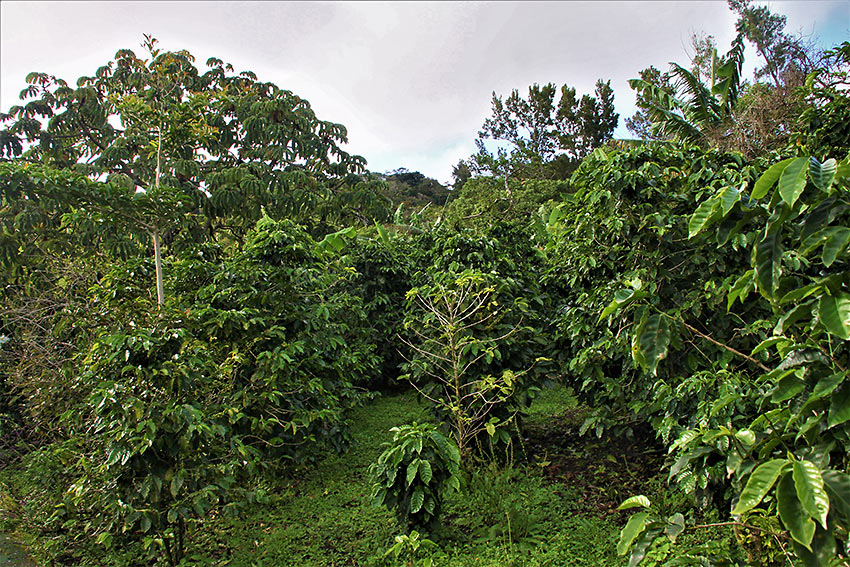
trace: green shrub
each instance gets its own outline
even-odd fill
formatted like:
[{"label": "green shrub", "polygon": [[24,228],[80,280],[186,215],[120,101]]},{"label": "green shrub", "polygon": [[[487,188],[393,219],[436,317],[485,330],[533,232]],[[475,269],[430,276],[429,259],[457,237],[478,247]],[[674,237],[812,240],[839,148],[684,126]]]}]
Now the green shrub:
[{"label": "green shrub", "polygon": [[384,505],[391,510],[395,510],[400,523],[422,530],[432,529],[437,525],[444,496],[451,490],[460,490],[459,470],[460,454],[454,443],[439,432],[433,424],[413,424],[390,429],[394,434],[393,440],[385,445],[386,449],[369,469],[373,481],[372,504],[376,506]]}]

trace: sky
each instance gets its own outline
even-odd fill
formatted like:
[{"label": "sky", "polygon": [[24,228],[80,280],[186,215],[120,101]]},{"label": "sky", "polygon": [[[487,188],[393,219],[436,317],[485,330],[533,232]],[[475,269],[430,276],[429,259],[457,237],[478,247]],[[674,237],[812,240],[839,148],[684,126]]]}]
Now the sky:
[{"label": "sky", "polygon": [[[403,167],[448,183],[454,164],[475,152],[474,139],[489,113],[492,93],[508,96],[513,88],[526,94],[529,84],[565,83],[591,95],[597,78],[610,79],[620,120],[615,137],[630,137],[623,120],[635,112],[634,95],[626,81],[651,64],[665,71],[669,61],[688,63],[692,33],[713,34],[720,52],[726,52],[734,36],[734,16],[723,1],[469,2],[162,2],[21,2],[2,0],[0,7],[0,111],[17,104],[27,73],[41,70],[72,83],[113,59],[119,49],[129,48],[141,55],[142,34],[155,36],[164,50],[189,50],[200,67],[211,55],[219,58],[307,99],[320,119],[341,123],[349,130],[346,151],[364,156],[371,171],[384,172]],[[828,48],[850,38],[850,3],[846,0],[759,1],[787,17],[786,31],[804,33]],[[748,47],[744,72],[749,77],[757,62],[756,53]]]}]

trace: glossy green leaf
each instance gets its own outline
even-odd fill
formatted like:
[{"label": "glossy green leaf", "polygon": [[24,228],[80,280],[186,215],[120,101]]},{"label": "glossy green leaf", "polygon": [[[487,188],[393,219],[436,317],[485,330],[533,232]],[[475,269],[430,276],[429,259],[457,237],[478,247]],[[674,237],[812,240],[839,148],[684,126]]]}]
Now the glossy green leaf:
[{"label": "glossy green leaf", "polygon": [[689,234],[689,238],[692,238],[707,226],[712,216],[719,206],[719,201],[713,197],[701,203],[689,220],[688,226]]},{"label": "glossy green leaf", "polygon": [[758,466],[750,476],[746,485],[742,492],[738,502],[732,512],[732,514],[739,515],[750,510],[759,504],[771,489],[782,471],[790,463],[785,459],[774,459]]},{"label": "glossy green leaf", "polygon": [[727,186],[721,189],[719,196],[723,216],[727,216],[734,206],[741,198],[741,193],[746,187],[746,183],[745,181],[740,190],[733,186]]},{"label": "glossy green leaf", "polygon": [[836,557],[836,542],[832,533],[817,525],[811,545],[811,550],[807,549],[795,540],[791,540],[793,550],[803,567],[832,567],[836,564],[833,562]]},{"label": "glossy green leaf", "polygon": [[833,263],[846,249],[850,240],[850,228],[842,227],[836,227],[828,236],[824,244],[822,255],[823,266],[830,267]]},{"label": "glossy green leaf", "polygon": [[825,529],[829,510],[829,500],[824,488],[824,483],[820,471],[816,465],[809,461],[794,461],[793,466],[793,478],[797,495],[806,514],[818,521]]},{"label": "glossy green leaf", "polygon": [[652,314],[647,319],[641,330],[641,333],[638,339],[641,352],[645,361],[647,371],[652,374],[655,375],[659,362],[666,356],[670,340],[670,332],[666,317],[660,314]]},{"label": "glossy green leaf", "polygon": [[833,393],[830,403],[828,418],[828,427],[831,428],[837,425],[847,422],[850,418],[850,385],[845,385]]},{"label": "glossy green leaf", "polygon": [[738,278],[732,288],[731,288],[727,298],[727,311],[731,309],[731,307],[737,299],[741,299],[742,304],[748,292],[748,289],[752,284],[754,277],[754,270],[747,270],[742,276]]},{"label": "glossy green leaf", "polygon": [[830,158],[823,163],[818,162],[816,158],[810,158],[809,170],[812,181],[817,188],[828,193],[836,174],[838,164],[834,158]]},{"label": "glossy green leaf", "polygon": [[642,495],[635,495],[625,500],[618,508],[618,510],[624,510],[632,508],[639,507],[649,508],[651,504],[650,500],[646,496]]},{"label": "glossy green leaf", "polygon": [[408,486],[412,483],[415,478],[419,468],[420,460],[418,459],[413,459],[408,465],[406,472],[406,482]]},{"label": "glossy green leaf", "polygon": [[840,523],[846,530],[850,525],[850,475],[834,470],[827,470],[822,472],[822,477],[824,482],[824,486],[828,494],[831,508],[837,516]]},{"label": "glossy green leaf", "polygon": [[769,348],[779,343],[787,342],[789,340],[784,337],[771,337],[766,339],[760,343],[754,348],[750,354],[752,356]]},{"label": "glossy green leaf", "polygon": [[789,531],[793,539],[800,543],[809,549],[814,535],[816,526],[814,520],[805,512],[797,494],[792,474],[785,473],[777,484],[777,506],[781,521]]},{"label": "glossy green leaf", "polygon": [[755,268],[756,280],[761,294],[768,299],[772,299],[779,282],[779,278],[781,275],[781,264],[782,252],[780,230],[767,235],[756,247],[756,264]]},{"label": "glossy green leaf", "polygon": [[843,340],[850,339],[850,295],[842,293],[835,295],[825,295],[821,296],[818,306],[818,318],[829,333]]},{"label": "glossy green leaf", "polygon": [[428,461],[424,460],[420,462],[418,473],[423,483],[428,484],[430,483],[433,477],[433,473],[431,463]]},{"label": "glossy green leaf", "polygon": [[618,555],[625,555],[628,551],[636,537],[645,529],[646,520],[649,516],[649,512],[643,511],[632,515],[629,519],[626,525],[621,531],[617,547],[617,551]]},{"label": "glossy green leaf", "polygon": [[844,373],[837,373],[826,377],[821,378],[808,398],[807,403],[819,400],[819,399],[832,393],[838,385],[842,383],[844,379]]},{"label": "glossy green leaf", "polygon": [[421,486],[417,486],[414,490],[410,500],[410,508],[409,510],[411,514],[415,514],[419,512],[422,508],[424,501],[424,497],[425,497],[423,488]]},{"label": "glossy green leaf", "polygon": [[764,197],[777,181],[784,170],[794,159],[790,158],[775,164],[768,168],[756,182],[753,190],[750,197],[755,200]]},{"label": "glossy green leaf", "polygon": [[814,299],[796,306],[784,314],[779,320],[774,330],[774,334],[783,334],[789,329],[798,321],[803,318],[810,317],[814,308]]},{"label": "glossy green leaf", "polygon": [[804,157],[800,157],[795,159],[784,168],[780,177],[778,185],[779,193],[783,200],[789,207],[793,207],[799,197],[805,188],[808,171],[808,159]]}]

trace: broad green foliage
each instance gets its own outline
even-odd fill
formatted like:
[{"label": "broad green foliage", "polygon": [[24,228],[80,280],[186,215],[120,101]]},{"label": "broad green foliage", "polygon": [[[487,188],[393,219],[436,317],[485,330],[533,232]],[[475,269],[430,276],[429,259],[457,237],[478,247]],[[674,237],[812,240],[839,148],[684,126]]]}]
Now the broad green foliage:
[{"label": "broad green foliage", "polygon": [[458,195],[445,210],[446,222],[461,227],[470,227],[480,232],[484,232],[495,223],[508,223],[525,228],[535,220],[541,208],[560,198],[569,191],[569,184],[564,181],[555,181],[536,179],[509,179],[506,184],[504,179],[489,177],[477,177],[466,182]]},{"label": "broad green foliage", "polygon": [[[307,101],[271,83],[261,82],[250,70],[235,74],[232,67],[215,58],[208,59],[206,73],[195,67],[193,56],[185,51],[165,52],[158,48],[155,38],[145,37],[146,59],[128,50],[119,51],[114,60],[99,68],[93,76],[79,78],[76,87],[46,73],[31,73],[27,78],[30,85],[21,95],[25,103],[14,107],[0,119],[9,125],[2,133],[2,154],[8,158],[18,157],[95,177],[106,176],[132,189],[153,190],[157,173],[161,184],[157,198],[166,198],[179,205],[175,213],[195,220],[201,235],[210,238],[221,232],[242,235],[262,216],[262,211],[276,218],[293,217],[340,222],[353,212],[349,206],[355,199],[364,216],[386,217],[388,207],[375,194],[379,186],[350,173],[361,173],[366,163],[362,157],[350,155],[339,148],[348,135],[342,125],[317,119]],[[159,228],[171,226],[160,220]]]},{"label": "broad green foliage", "polygon": [[[697,419],[696,411],[702,397],[729,386],[728,379],[715,373],[738,371],[727,352],[706,341],[700,343],[700,350],[672,358],[665,355],[667,345],[681,345],[684,341],[701,340],[698,333],[730,333],[731,325],[722,318],[725,305],[722,287],[729,285],[728,274],[745,265],[747,258],[739,252],[713,256],[686,242],[695,222],[688,218],[703,195],[713,195],[728,186],[738,187],[755,173],[739,157],[695,148],[660,144],[623,151],[597,152],[584,161],[571,180],[574,192],[550,217],[546,250],[550,265],[543,281],[546,292],[557,304],[553,318],[555,354],[564,373],[579,395],[595,409],[583,428],[600,432],[611,425],[623,425],[628,429],[632,420],[649,420],[669,440],[685,422]],[[685,383],[673,376],[692,376]],[[719,238],[733,239],[726,231]]]},{"label": "broad green foliage", "polygon": [[438,525],[443,498],[450,491],[460,489],[460,451],[451,439],[444,436],[431,424],[415,424],[395,427],[391,430],[394,434],[393,439],[369,470],[374,483],[371,497],[373,505],[383,505],[395,511],[401,524],[424,530],[431,530]]},{"label": "broad green foliage", "polygon": [[[738,299],[745,306],[767,300],[772,310],[745,310],[740,317],[763,341],[745,352],[739,341],[727,346],[740,358],[752,360],[751,370],[763,369],[751,378],[757,393],[740,390],[712,403],[714,413],[721,403],[739,403],[750,398],[749,410],[737,418],[738,423],[718,427],[704,424],[683,433],[671,449],[681,454],[670,476],[700,473],[700,464],[717,455],[726,463],[720,470],[702,469],[711,476],[731,475],[740,491],[731,513],[744,520],[772,497],[775,504],[767,504],[769,513],[776,514],[792,539],[796,553],[806,565],[825,565],[840,552],[836,542],[846,540],[848,525],[844,508],[848,498],[847,454],[850,388],[846,383],[847,345],[850,327],[850,297],[847,290],[848,238],[845,227],[848,222],[850,175],[848,159],[838,162],[801,156],[771,165],[754,183],[750,196],[736,200],[730,208],[718,207],[705,217],[702,203],[690,221],[699,216],[699,229],[690,231],[692,238],[733,218],[746,219],[734,226],[752,251],[751,268],[730,291],[729,307]],[[637,327],[636,338],[666,352],[667,346]],[[705,201],[721,200],[722,191]],[[669,310],[661,315],[676,319]],[[760,295],[748,294],[748,289],[758,291]]]}]

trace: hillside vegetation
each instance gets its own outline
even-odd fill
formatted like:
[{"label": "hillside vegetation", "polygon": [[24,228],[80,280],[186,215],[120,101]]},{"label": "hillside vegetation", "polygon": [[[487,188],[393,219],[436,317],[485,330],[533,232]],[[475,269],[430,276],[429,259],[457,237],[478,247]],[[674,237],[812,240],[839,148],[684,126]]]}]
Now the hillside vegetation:
[{"label": "hillside vegetation", "polygon": [[[739,35],[725,53],[703,36],[691,63],[635,72],[638,113],[627,121],[640,140],[612,140],[617,120],[610,83],[600,79],[592,96],[552,83],[494,98],[474,155],[456,165],[452,188],[411,171],[369,172],[365,158],[345,152],[346,127],[319,119],[305,99],[212,57],[202,69],[187,51],[164,51],[146,35],[142,57],[129,50],[73,84],[44,73],[31,73],[21,103],[0,116],[0,284],[0,536],[24,547],[35,564],[60,566],[319,565],[425,566],[662,565],[846,566],[850,550],[850,42],[818,53],[784,31],[784,18],[744,0],[730,0]],[[751,82],[741,76],[745,42],[755,45],[761,64]]]}]

